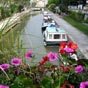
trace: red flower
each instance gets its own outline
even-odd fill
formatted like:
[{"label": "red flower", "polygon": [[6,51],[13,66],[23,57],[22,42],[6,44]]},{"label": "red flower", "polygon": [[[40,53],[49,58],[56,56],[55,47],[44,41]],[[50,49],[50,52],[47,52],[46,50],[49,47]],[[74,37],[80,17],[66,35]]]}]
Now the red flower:
[{"label": "red flower", "polygon": [[68,47],[72,48],[70,49],[76,50],[78,47],[78,45],[71,41],[68,42]]},{"label": "red flower", "polygon": [[65,72],[69,72],[70,71],[70,67],[68,67],[60,66],[60,69]]},{"label": "red flower", "polygon": [[64,72],[69,72],[70,70],[69,66],[68,68],[67,66],[65,69],[64,67]]},{"label": "red flower", "polygon": [[60,70],[64,70],[64,66],[60,66]]},{"label": "red flower", "polygon": [[68,83],[68,81],[65,81],[63,85],[62,84],[61,88],[66,88],[66,86]]},{"label": "red flower", "polygon": [[44,56],[43,59],[44,61],[48,61],[50,59],[46,56]]},{"label": "red flower", "polygon": [[61,42],[60,45],[59,49],[61,49],[65,48],[66,44],[66,42]]},{"label": "red flower", "polygon": [[39,62],[40,65],[44,65],[45,63],[45,61],[43,61]]},{"label": "red flower", "polygon": [[62,41],[60,44],[60,46],[63,45],[65,46],[66,44],[66,42]]},{"label": "red flower", "polygon": [[66,86],[62,86],[61,88],[66,88]]},{"label": "red flower", "polygon": [[70,85],[69,88],[76,88],[74,86]]},{"label": "red flower", "polygon": [[78,48],[78,45],[76,44],[72,44],[71,47],[74,51],[75,50]]},{"label": "red flower", "polygon": [[68,47],[71,47],[74,43],[75,42],[69,41],[68,43]]},{"label": "red flower", "polygon": [[60,49],[59,53],[61,54],[65,54],[65,51],[62,49]]},{"label": "red flower", "polygon": [[66,86],[68,86],[68,88],[74,88],[76,88],[72,85],[68,83],[70,82],[66,81],[65,81],[63,85],[62,84],[61,88],[67,88]]}]

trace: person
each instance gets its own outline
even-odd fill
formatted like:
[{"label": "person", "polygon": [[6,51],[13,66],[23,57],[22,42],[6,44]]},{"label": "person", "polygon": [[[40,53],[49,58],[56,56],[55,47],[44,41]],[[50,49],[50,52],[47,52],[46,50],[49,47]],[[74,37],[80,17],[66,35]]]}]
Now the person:
[{"label": "person", "polygon": [[71,54],[70,52],[70,56],[71,58],[76,60],[77,62],[78,58],[76,52],[72,52]]}]

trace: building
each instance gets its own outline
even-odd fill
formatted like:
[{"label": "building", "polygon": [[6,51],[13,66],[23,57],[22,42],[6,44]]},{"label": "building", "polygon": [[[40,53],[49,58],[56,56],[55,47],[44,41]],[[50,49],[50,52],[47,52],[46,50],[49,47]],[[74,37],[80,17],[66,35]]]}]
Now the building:
[{"label": "building", "polygon": [[31,0],[31,2],[35,2],[36,3],[36,7],[45,7],[48,2],[48,0]]}]

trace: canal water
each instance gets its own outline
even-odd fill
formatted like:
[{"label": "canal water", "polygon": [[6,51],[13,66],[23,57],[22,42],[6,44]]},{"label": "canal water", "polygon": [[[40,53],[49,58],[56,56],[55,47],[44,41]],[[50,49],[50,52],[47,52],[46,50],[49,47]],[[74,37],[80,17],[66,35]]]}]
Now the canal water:
[{"label": "canal water", "polygon": [[[27,23],[21,36],[22,44],[22,48],[26,50],[24,51],[31,50],[32,50],[35,56],[36,57],[29,60],[26,60],[26,63],[32,66],[33,65],[40,63],[38,62],[42,60],[42,57],[48,54],[49,51],[50,53],[50,51],[58,53],[58,46],[52,46],[44,47],[43,42],[43,38],[41,30],[41,28],[43,20],[43,15],[40,13],[36,14],[38,15],[33,15],[32,17],[32,13],[30,18],[29,18]],[[51,63],[54,63],[52,64],[59,65],[58,62],[59,61],[55,61]]]}]

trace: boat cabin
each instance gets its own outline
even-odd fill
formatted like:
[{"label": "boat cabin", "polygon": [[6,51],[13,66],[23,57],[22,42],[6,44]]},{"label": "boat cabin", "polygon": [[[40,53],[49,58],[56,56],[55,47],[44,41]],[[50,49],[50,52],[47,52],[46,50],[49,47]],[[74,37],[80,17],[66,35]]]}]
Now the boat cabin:
[{"label": "boat cabin", "polygon": [[45,46],[51,44],[58,44],[63,41],[67,42],[68,40],[67,38],[67,34],[63,28],[59,27],[58,28],[53,26],[48,26],[50,27],[47,27],[45,31],[43,33],[44,44]]}]

